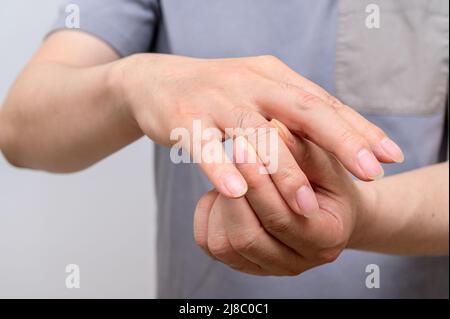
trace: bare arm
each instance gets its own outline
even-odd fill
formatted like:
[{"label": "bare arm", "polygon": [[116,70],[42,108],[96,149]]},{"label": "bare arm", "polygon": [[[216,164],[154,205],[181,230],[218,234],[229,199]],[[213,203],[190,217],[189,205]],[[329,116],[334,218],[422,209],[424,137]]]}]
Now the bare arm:
[{"label": "bare arm", "polygon": [[[334,261],[345,248],[351,248],[392,254],[420,256],[427,255],[448,255],[449,217],[448,204],[448,162],[369,183],[355,182],[333,156],[309,141],[294,137],[281,122],[275,121],[281,136],[313,185],[319,205],[314,205],[312,199],[313,190],[304,191],[300,194],[301,216],[290,210],[276,189],[269,175],[258,174],[262,162],[245,162],[237,165],[245,177],[249,177],[249,190],[244,198],[228,199],[214,191],[206,193],[198,202],[194,218],[194,237],[199,246],[209,255],[240,271],[262,275],[296,275],[317,266]],[[237,140],[235,154],[255,153],[251,147]]]},{"label": "bare arm", "polygon": [[80,170],[96,162],[140,137],[142,134],[120,105],[111,84],[110,77],[110,62],[118,59],[117,54],[110,47],[88,34],[66,31],[53,34],[38,52],[19,77],[5,102],[0,119],[0,144],[5,155],[12,163],[18,166],[57,172],[67,172]]},{"label": "bare arm", "polygon": [[449,247],[449,163],[448,162],[397,175],[370,183],[359,183],[364,199],[364,208],[359,215],[359,224],[355,231],[355,235],[350,246],[359,249],[405,255],[448,255]]},{"label": "bare arm", "polygon": [[[179,144],[170,138],[174,129],[186,129],[191,142],[194,135],[193,120],[201,120],[203,129],[213,128],[222,135],[205,142],[212,143],[220,149],[224,132],[230,128],[254,129],[268,127],[270,118],[279,118],[292,130],[309,138],[336,156],[348,170],[363,180],[371,180],[383,174],[380,163],[402,161],[402,151],[378,128],[347,106],[338,101],[317,85],[299,75],[275,57],[267,56],[226,59],[198,59],[173,55],[137,54],[121,59],[102,41],[84,33],[62,31],[54,34],[45,42],[13,86],[0,114],[0,148],[9,161],[18,166],[57,172],[68,172],[80,170],[96,162],[144,135],[164,146]],[[219,163],[200,161],[199,166],[220,193],[231,198],[243,196],[248,188],[246,181],[232,162],[224,160]],[[280,146],[278,157],[283,160],[279,173],[274,176],[278,189],[294,211],[299,211],[295,191],[310,183],[287,148]],[[180,144],[191,151],[196,158],[202,157],[190,145]]]}]

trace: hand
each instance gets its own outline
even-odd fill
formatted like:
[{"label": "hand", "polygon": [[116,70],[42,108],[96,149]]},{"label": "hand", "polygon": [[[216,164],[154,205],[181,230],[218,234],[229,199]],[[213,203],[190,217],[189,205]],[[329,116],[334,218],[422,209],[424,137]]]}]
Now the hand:
[{"label": "hand", "polygon": [[[175,144],[169,139],[174,128],[187,128],[192,135],[193,119],[201,120],[203,128],[210,127],[217,128],[222,134],[226,128],[263,128],[269,125],[268,119],[278,118],[297,134],[308,138],[337,157],[348,170],[361,179],[372,180],[382,174],[381,162],[401,161],[403,156],[399,148],[377,127],[346,106],[342,104],[318,86],[297,74],[276,58],[268,56],[245,58],[209,60],[166,55],[142,54],[123,59],[116,65],[113,78],[118,88],[116,97],[123,100],[126,111],[136,122],[142,131],[157,143],[169,146]],[[309,186],[307,179],[286,147],[281,145],[279,152],[280,174],[272,176],[277,189],[292,209],[298,211],[296,192],[303,186]],[[247,184],[232,162],[227,160],[221,163],[198,163],[218,191],[228,197],[240,197],[247,191]],[[220,138],[212,137],[211,142],[218,148],[222,148]],[[261,155],[259,149],[255,146],[257,154]],[[286,183],[286,176],[291,176]]]},{"label": "hand", "polygon": [[[269,175],[260,174],[259,169],[263,166],[262,162],[238,164],[238,168],[248,183],[249,189],[245,197],[237,199],[229,199],[212,190],[201,198],[197,206],[194,219],[194,236],[197,243],[210,255],[233,268],[246,273],[262,275],[297,275],[313,267],[335,260],[350,241],[355,239],[359,230],[357,214],[362,208],[362,193],[343,167],[334,157],[307,140],[296,138],[284,139],[293,142],[288,144],[289,148],[311,183],[318,201],[318,206],[314,200],[313,190],[305,186],[300,192],[300,207],[304,216],[297,214],[290,209],[277,190]],[[254,149],[243,138],[237,137],[235,145],[236,154],[246,154],[253,157]],[[290,135],[285,129],[283,135]]]}]

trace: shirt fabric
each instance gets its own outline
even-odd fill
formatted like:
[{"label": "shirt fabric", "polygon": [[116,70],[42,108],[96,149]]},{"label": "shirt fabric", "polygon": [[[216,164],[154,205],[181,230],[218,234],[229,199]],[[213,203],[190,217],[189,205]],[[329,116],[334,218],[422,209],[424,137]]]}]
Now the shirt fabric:
[{"label": "shirt fabric", "polygon": [[[204,58],[238,57],[271,54],[280,58],[294,70],[322,86],[331,93],[335,94],[335,60],[337,0],[286,0],[281,2],[274,0],[119,0],[71,0],[70,3],[78,4],[81,11],[81,31],[90,33],[106,42],[122,56],[143,52],[156,52]],[[448,257],[403,257],[347,250],[333,263],[310,270],[297,277],[258,277],[237,272],[206,256],[194,242],[192,232],[192,221],[196,201],[212,186],[194,164],[172,164],[167,148],[156,146],[155,159],[158,223],[157,260],[158,266],[158,296],[165,298],[414,298],[449,298]],[[407,162],[384,166],[387,175],[436,163],[441,145],[445,112],[441,111],[432,114],[400,116],[387,113],[375,116],[366,114],[367,118],[382,128],[403,148]],[[380,266],[381,286],[377,289],[367,289],[365,282],[369,263]],[[64,28],[65,13],[63,5],[53,31]]]}]

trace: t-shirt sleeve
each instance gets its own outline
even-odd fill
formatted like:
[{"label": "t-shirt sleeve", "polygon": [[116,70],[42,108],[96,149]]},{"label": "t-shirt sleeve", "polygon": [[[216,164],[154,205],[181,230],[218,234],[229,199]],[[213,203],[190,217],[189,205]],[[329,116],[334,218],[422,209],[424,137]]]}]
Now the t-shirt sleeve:
[{"label": "t-shirt sleeve", "polygon": [[70,13],[65,12],[69,5],[77,5],[80,13],[80,29],[70,29],[86,32],[95,36],[109,44],[122,57],[130,55],[135,53],[148,52],[154,37],[159,18],[158,11],[159,13],[158,0],[63,0],[59,10],[58,16],[49,34],[59,30],[66,29],[66,20]]}]

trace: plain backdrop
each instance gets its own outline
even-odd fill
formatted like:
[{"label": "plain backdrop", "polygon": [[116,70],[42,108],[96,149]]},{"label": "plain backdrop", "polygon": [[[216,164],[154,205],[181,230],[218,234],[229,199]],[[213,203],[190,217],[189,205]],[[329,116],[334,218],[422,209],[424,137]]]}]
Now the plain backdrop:
[{"label": "plain backdrop", "polygon": [[[153,182],[152,143],[148,140],[142,139],[85,171],[69,175],[56,175],[13,168],[0,155],[0,298],[151,298],[155,296],[155,200]],[[0,5],[0,101],[3,102],[8,90],[15,78],[41,42],[56,16],[59,0],[3,0]],[[67,264],[77,264],[80,268],[80,289],[67,289],[65,282],[68,275],[65,271]]]}]

